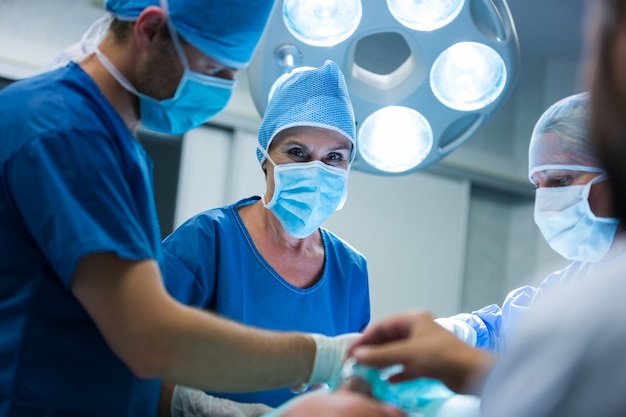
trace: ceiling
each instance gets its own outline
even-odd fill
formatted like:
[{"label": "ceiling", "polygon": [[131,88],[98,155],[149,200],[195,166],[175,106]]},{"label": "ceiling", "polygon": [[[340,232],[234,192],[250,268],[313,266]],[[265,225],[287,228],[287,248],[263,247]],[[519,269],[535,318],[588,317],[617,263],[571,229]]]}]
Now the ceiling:
[{"label": "ceiling", "polygon": [[[0,60],[28,66],[37,66],[66,46],[79,39],[84,30],[102,13],[102,0],[0,0]],[[581,48],[581,22],[584,0],[510,0],[509,5],[516,24],[522,52],[522,59],[544,59],[548,57],[555,59],[578,59]],[[23,56],[27,48],[19,47],[26,44],[34,49],[33,56]],[[382,0],[362,0],[366,1],[384,1]],[[474,1],[491,1],[489,0],[470,0]]]},{"label": "ceiling", "polygon": [[585,0],[510,0],[508,4],[515,21],[523,57],[579,59],[582,46],[582,23]]}]

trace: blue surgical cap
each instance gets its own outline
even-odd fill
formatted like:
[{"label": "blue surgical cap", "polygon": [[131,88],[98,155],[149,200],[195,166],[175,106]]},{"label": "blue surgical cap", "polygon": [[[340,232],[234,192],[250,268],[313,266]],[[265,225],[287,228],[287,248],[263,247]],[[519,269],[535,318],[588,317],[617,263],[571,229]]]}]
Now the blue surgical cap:
[{"label": "blue surgical cap", "polygon": [[[354,160],[356,147],[356,131],[354,113],[343,74],[335,62],[328,60],[322,67],[295,72],[274,89],[263,118],[259,131],[258,139],[259,147],[267,151],[273,138],[280,132],[291,127],[302,126],[320,127],[338,132],[351,141],[353,145],[350,161]],[[257,149],[257,157],[260,163],[264,162],[265,158],[261,152]]]},{"label": "blue surgical cap", "polygon": [[[235,68],[242,68],[248,64],[262,34],[272,8],[273,0],[168,0],[169,16],[174,27],[179,34],[183,38],[204,54],[224,65]],[[119,20],[132,21],[136,20],[143,10],[150,6],[161,6],[161,0],[105,0],[105,6],[106,10],[113,13]]]}]

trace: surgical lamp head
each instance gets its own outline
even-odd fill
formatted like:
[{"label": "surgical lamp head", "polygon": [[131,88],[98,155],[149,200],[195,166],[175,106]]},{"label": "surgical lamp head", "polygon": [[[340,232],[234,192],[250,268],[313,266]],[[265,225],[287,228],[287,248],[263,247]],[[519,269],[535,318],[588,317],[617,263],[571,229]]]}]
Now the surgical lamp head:
[{"label": "surgical lamp head", "polygon": [[358,149],[351,168],[367,172],[386,175],[399,175],[426,168],[440,160],[467,141],[504,101],[516,79],[520,51],[513,20],[505,0],[476,1],[462,0],[388,0],[384,1],[342,0],[277,0],[275,4],[269,23],[250,66],[248,77],[252,97],[261,116],[266,112],[268,92],[276,79],[301,67],[316,67],[326,60],[333,60],[343,72],[353,105],[357,127]]}]

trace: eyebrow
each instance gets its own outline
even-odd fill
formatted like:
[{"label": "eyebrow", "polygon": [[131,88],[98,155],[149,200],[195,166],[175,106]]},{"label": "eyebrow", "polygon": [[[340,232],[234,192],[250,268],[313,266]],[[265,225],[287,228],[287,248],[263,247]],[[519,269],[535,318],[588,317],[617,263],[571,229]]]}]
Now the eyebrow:
[{"label": "eyebrow", "polygon": [[[289,137],[287,137],[277,146],[286,146],[295,145],[300,146],[306,149],[311,149],[307,145],[301,142],[297,139],[293,139]],[[342,150],[351,151],[353,145],[351,143],[348,145],[340,145],[333,147],[329,148],[330,151],[335,151]]]}]

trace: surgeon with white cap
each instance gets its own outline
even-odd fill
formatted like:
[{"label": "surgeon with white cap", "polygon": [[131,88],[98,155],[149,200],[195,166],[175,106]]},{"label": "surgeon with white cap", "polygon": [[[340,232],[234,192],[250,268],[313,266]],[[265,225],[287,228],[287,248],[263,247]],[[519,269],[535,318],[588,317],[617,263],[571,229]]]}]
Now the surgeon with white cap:
[{"label": "surgeon with white cap", "polygon": [[601,270],[626,259],[626,248],[621,237],[626,236],[624,228],[614,214],[607,176],[598,160],[589,131],[590,108],[588,92],[584,92],[561,99],[546,110],[535,125],[529,148],[529,178],[536,188],[534,219],[548,245],[565,259],[572,261],[567,267],[552,273],[537,287],[525,286],[511,291],[501,306],[493,304],[468,314],[463,313],[449,318],[439,318],[438,322],[454,332],[470,344],[497,353],[505,353],[507,344],[535,302],[549,292],[556,290],[564,283],[599,274]]},{"label": "surgeon with white cap", "polygon": [[[324,65],[283,76],[274,90],[263,118],[258,136],[257,156],[266,178],[266,188],[262,196],[249,197],[228,206],[209,210],[193,216],[164,240],[166,289],[179,301],[215,311],[221,315],[243,323],[269,329],[311,332],[332,336],[360,332],[369,324],[370,308],[366,259],[356,249],[322,226],[326,219],[343,205],[347,195],[348,172],[356,151],[354,114],[343,75],[334,61],[327,61]],[[295,396],[288,388],[247,394],[221,392],[214,395],[246,403],[262,403],[275,407]]]},{"label": "surgeon with white cap", "polygon": [[226,391],[248,391],[323,382],[339,371],[346,341],[294,332],[272,332],[249,327],[176,302],[166,291],[162,279],[163,256],[152,185],[152,162],[133,134],[140,121],[150,130],[178,134],[200,125],[226,105],[233,89],[235,73],[249,62],[274,4],[268,0],[105,0],[105,8],[113,15],[103,35],[86,50],[86,58],[7,86],[0,94],[0,371],[0,415],[9,417],[56,416],[101,416],[154,417],[157,412],[161,380],[207,389]]},{"label": "surgeon with white cap", "polygon": [[[502,306],[491,305],[472,313],[437,319],[423,311],[409,311],[389,317],[368,326],[362,337],[350,346],[347,355],[359,363],[379,368],[401,364],[403,369],[389,379],[398,382],[422,377],[437,378],[458,393],[481,395],[480,413],[485,416],[504,416],[624,415],[622,360],[624,340],[623,333],[623,266],[626,259],[625,232],[613,199],[620,196],[612,192],[604,166],[600,161],[589,127],[591,114],[589,93],[580,93],[560,100],[548,108],[535,125],[529,148],[529,178],[536,187],[535,220],[544,237],[553,249],[572,262],[566,267],[549,275],[538,287],[525,286],[511,292]],[[347,416],[364,417],[369,409],[372,416],[393,415],[391,410],[374,410],[372,403],[354,393],[337,390],[333,394],[301,396],[270,415],[274,417]],[[455,413],[442,408],[442,415],[460,415]],[[616,166],[622,166],[623,160],[615,157]],[[454,331],[457,338],[443,328]]]}]

